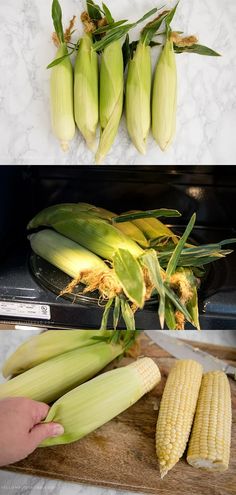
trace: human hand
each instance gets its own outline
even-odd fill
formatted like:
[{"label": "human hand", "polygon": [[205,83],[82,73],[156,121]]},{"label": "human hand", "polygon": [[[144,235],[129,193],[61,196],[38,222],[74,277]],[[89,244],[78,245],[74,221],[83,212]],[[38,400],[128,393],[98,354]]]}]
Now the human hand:
[{"label": "human hand", "polygon": [[63,434],[64,429],[60,424],[54,423],[50,423],[40,424],[46,417],[49,410],[49,406],[41,402],[37,402],[26,398],[15,397],[17,398],[8,398],[0,400],[0,466],[8,465],[23,459],[33,452],[44,439],[57,436]]}]

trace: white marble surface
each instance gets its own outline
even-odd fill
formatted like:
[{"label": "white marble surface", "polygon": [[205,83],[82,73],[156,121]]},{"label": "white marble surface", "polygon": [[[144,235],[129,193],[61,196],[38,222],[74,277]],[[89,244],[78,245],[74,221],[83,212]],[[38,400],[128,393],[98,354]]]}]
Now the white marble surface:
[{"label": "white marble surface", "polygon": [[[219,0],[181,0],[172,28],[183,29],[186,33],[198,35],[201,43],[209,46],[222,53],[222,58],[212,58],[186,54],[178,56],[179,91],[178,100],[178,125],[175,143],[169,151],[163,155],[150,136],[147,156],[139,155],[129,141],[123,119],[116,142],[105,163],[113,165],[122,164],[174,164],[178,165],[195,164],[235,164],[236,146],[234,131],[236,124],[235,82],[236,78],[236,51],[235,44],[236,4],[234,0],[223,1]],[[0,66],[1,70],[0,87],[0,164],[93,164],[93,155],[87,151],[78,133],[68,154],[63,154],[51,132],[49,109],[49,81],[50,73],[44,69],[53,58],[55,51],[50,38],[52,23],[50,15],[51,0],[1,0],[0,5]],[[162,6],[164,2],[149,0],[107,0],[108,4],[117,19],[127,17],[133,21],[154,6]],[[83,0],[61,0],[65,24],[73,14],[79,14],[83,7]],[[133,30],[131,36],[137,38],[138,31]],[[176,2],[166,0],[165,4],[172,5]],[[156,48],[153,52],[154,61],[157,56]]]},{"label": "white marble surface", "polygon": [[[126,492],[86,485],[82,485],[37,477],[7,472],[0,469],[0,494],[2,495],[10,493],[12,495],[35,495],[39,494],[46,495],[132,495],[131,492]],[[171,332],[172,335],[178,338],[188,338],[192,340],[208,342],[236,347],[236,331],[206,331],[202,332],[192,331],[186,331],[184,332]],[[14,351],[20,343],[24,341],[32,335],[36,333],[35,331],[0,331],[0,369],[6,357]],[[0,384],[3,380],[0,374]]]}]

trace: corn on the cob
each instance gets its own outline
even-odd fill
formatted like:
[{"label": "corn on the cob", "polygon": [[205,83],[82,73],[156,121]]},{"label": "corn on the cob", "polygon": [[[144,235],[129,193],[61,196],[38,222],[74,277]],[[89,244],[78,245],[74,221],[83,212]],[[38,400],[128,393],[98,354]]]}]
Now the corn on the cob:
[{"label": "corn on the cob", "polygon": [[188,463],[195,467],[211,471],[224,471],[228,469],[230,454],[231,430],[232,417],[230,388],[227,376],[221,371],[207,372],[203,377],[199,395],[195,417],[187,454],[187,459]]},{"label": "corn on the cob", "polygon": [[93,43],[91,34],[85,33],[80,43],[76,60],[75,67],[74,95],[75,115],[76,123],[88,146],[93,151],[95,151],[96,143],[96,131],[98,123],[99,114],[98,103],[98,57],[96,52],[92,48]]},{"label": "corn on the cob", "polygon": [[17,348],[15,352],[5,361],[2,370],[2,375],[6,378],[12,375],[17,375],[54,357],[74,349],[96,344],[94,337],[108,334],[108,331],[92,330],[57,330],[52,331],[48,331],[32,337]]},{"label": "corn on the cob", "polygon": [[175,366],[170,371],[161,401],[156,430],[156,450],[160,468],[160,473],[162,478],[166,475],[169,470],[176,464],[183,454],[187,444],[195,412],[202,375],[202,366],[197,362],[190,360],[182,360],[177,362]]},{"label": "corn on the cob", "polygon": [[145,155],[146,151],[146,145],[151,123],[151,79],[152,75],[151,64],[151,54],[150,47],[141,41],[139,41],[133,58],[129,61],[126,89],[126,112],[127,128],[131,139],[139,152]]},{"label": "corn on the cob", "polygon": [[0,398],[23,396],[39,401],[50,403],[76,386],[84,382],[96,374],[109,363],[123,352],[123,348],[121,344],[103,343],[103,342],[91,346],[66,352],[51,359],[27,371],[0,385]]},{"label": "corn on the cob", "polygon": [[125,410],[136,402],[145,394],[154,388],[159,382],[161,378],[159,370],[157,366],[153,360],[149,358],[143,358],[125,367],[110,371],[101,375],[61,397],[51,408],[45,422],[55,421],[63,425],[65,431],[64,434],[56,438],[50,438],[42,443],[41,446],[48,446],[73,442],[80,439],[91,432],[95,430]]},{"label": "corn on the cob", "polygon": [[100,141],[97,153],[96,154],[96,163],[101,164],[110,150],[113,144],[117,134],[122,114],[123,108],[124,78],[124,67],[122,49],[120,41],[119,40],[111,43],[103,50],[101,61],[100,84],[100,111],[101,133]]},{"label": "corn on the cob", "polygon": [[171,39],[167,39],[166,43],[157,65],[154,78],[152,102],[152,130],[154,138],[162,151],[166,151],[171,144],[175,135],[176,125],[177,93],[177,73],[175,55],[173,46],[173,42]]},{"label": "corn on the cob", "polygon": [[52,15],[59,45],[56,57],[56,59],[64,57],[59,64],[52,67],[51,74],[51,108],[52,126],[55,136],[59,139],[63,151],[67,151],[69,147],[69,143],[74,137],[75,133],[74,110],[73,87],[73,68],[68,53],[67,45],[65,42],[61,19],[62,15],[61,9],[58,0],[53,0],[52,9]]},{"label": "corn on the cob", "polygon": [[86,285],[86,292],[89,291],[99,290],[101,295],[106,298],[114,297],[116,294],[121,292],[121,287],[113,271],[105,264],[103,260],[85,248],[56,232],[47,229],[31,235],[30,234],[29,238],[33,251],[40,256],[70,276],[76,281],[76,285],[80,282]]}]

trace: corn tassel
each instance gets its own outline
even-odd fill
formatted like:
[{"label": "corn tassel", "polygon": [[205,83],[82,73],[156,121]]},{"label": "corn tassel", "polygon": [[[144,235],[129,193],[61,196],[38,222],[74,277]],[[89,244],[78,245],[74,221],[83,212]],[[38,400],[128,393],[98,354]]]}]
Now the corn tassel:
[{"label": "corn tassel", "polygon": [[80,43],[76,60],[75,67],[74,99],[75,103],[75,117],[76,123],[88,146],[93,151],[95,151],[96,143],[96,131],[98,123],[99,114],[98,103],[98,57],[96,52],[92,48],[92,37],[89,33],[85,34]]},{"label": "corn tassel", "polygon": [[95,375],[109,363],[123,352],[123,347],[119,344],[98,343],[87,347],[66,352],[51,359],[23,373],[0,385],[0,399],[7,397],[26,397],[38,401],[49,403],[55,400],[76,386],[86,381]]},{"label": "corn tassel", "polygon": [[124,67],[122,49],[120,41],[113,42],[104,49],[101,60],[100,87],[100,111],[101,133],[100,141],[96,157],[96,161],[98,164],[102,163],[110,150],[113,144],[117,134],[122,114],[123,108],[124,78]]},{"label": "corn tassel", "polygon": [[175,55],[172,41],[169,38],[166,43],[157,65],[154,78],[152,105],[152,130],[154,138],[161,149],[163,151],[167,150],[171,144],[175,135],[176,127],[177,92],[177,73]]},{"label": "corn tassel", "polygon": [[151,54],[150,47],[140,41],[133,57],[129,62],[126,89],[126,110],[127,128],[131,139],[138,151],[144,155],[146,152],[146,145],[151,123],[151,80],[152,76],[151,61]]},{"label": "corn tassel", "polygon": [[64,429],[64,434],[56,438],[50,438],[44,441],[41,445],[42,447],[74,442],[95,430],[121,413],[140,399],[145,394],[154,388],[159,382],[161,378],[159,369],[153,360],[149,358],[143,358],[125,367],[117,369],[104,373],[60,398],[51,408],[45,422],[55,421],[63,425]]},{"label": "corn tassel", "polygon": [[47,331],[38,335],[34,336],[19,346],[16,350],[5,362],[2,369],[2,375],[6,378],[12,375],[20,374],[54,357],[77,348],[81,348],[96,344],[96,341],[93,337],[106,335],[109,332],[103,332],[99,330],[58,330]]}]

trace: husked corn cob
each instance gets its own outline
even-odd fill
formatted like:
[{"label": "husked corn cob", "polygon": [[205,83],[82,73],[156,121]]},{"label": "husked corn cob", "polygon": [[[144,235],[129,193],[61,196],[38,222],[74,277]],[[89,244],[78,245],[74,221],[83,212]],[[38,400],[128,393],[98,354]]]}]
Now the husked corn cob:
[{"label": "husked corn cob", "polygon": [[109,363],[123,352],[122,345],[103,342],[91,346],[66,352],[51,359],[27,371],[0,385],[0,398],[11,397],[26,397],[35,400],[50,403],[68,391],[92,377],[96,374]]},{"label": "husked corn cob", "polygon": [[192,360],[179,360],[171,370],[166,383],[160,406],[156,430],[156,451],[159,462],[161,478],[163,478],[172,467],[176,464],[183,454],[187,444],[192,424],[197,402],[202,375],[202,366],[198,363]]},{"label": "husked corn cob", "polygon": [[187,462],[197,468],[201,468],[210,471],[217,471],[221,472],[228,469],[230,454],[231,430],[232,416],[230,387],[227,377],[223,371],[213,371],[204,374],[200,390],[195,417],[187,454]]},{"label": "husked corn cob", "polygon": [[17,348],[16,350],[5,362],[2,369],[2,375],[6,378],[12,375],[17,375],[54,357],[77,348],[85,347],[97,343],[97,342],[93,337],[108,334],[108,331],[92,330],[71,330],[59,331],[56,330],[52,331],[48,331],[32,337]]},{"label": "husked corn cob", "polygon": [[48,446],[69,443],[76,441],[98,428],[125,410],[136,402],[145,394],[154,388],[159,382],[161,378],[159,369],[153,360],[149,358],[143,358],[125,367],[116,369],[103,374],[84,384],[78,387],[59,399],[51,408],[45,422],[55,421],[63,425],[64,429],[64,434],[56,438],[50,438],[44,441],[40,446]]}]

